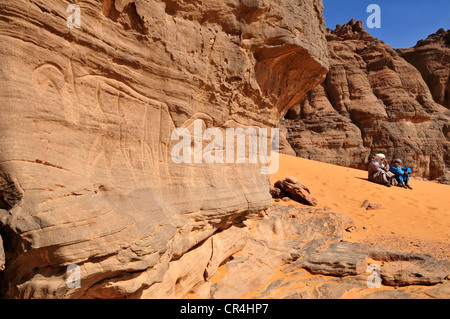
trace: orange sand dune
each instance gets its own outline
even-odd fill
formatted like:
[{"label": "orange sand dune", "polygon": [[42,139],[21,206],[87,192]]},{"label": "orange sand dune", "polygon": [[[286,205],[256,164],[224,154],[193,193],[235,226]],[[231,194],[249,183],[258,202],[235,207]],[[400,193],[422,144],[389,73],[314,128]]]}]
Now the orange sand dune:
[{"label": "orange sand dune", "polygon": [[[440,259],[450,259],[450,186],[427,181],[419,181],[411,179],[410,184],[414,190],[405,189],[398,187],[388,187],[367,181],[367,171],[348,168],[280,154],[280,167],[277,173],[270,176],[272,185],[278,180],[290,176],[298,177],[299,182],[308,187],[312,193],[319,201],[318,207],[323,208],[327,206],[334,212],[341,213],[353,219],[356,227],[355,231],[346,233],[345,240],[350,241],[374,244],[387,248],[409,252],[430,254]],[[386,209],[374,210],[367,210],[360,205],[366,200],[382,205]],[[291,200],[288,204],[295,203]]]}]

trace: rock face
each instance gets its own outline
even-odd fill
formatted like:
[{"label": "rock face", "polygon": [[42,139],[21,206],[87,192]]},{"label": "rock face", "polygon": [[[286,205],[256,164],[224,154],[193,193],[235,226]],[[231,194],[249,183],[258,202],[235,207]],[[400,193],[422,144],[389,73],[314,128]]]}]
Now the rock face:
[{"label": "rock face", "polygon": [[438,182],[442,184],[445,184],[450,185],[450,172],[447,172],[447,173],[438,179]]},{"label": "rock face", "polygon": [[218,280],[213,280],[211,287],[211,297],[220,299],[237,298],[243,298],[263,285],[272,275],[275,269],[290,263],[299,258],[299,254],[307,247],[324,245],[337,241],[342,237],[343,231],[353,221],[340,214],[316,211],[312,213],[274,204],[257,223],[245,222],[250,229],[247,246],[230,261],[225,264],[226,270],[224,276]]},{"label": "rock face", "polygon": [[368,266],[367,260],[371,259],[382,264],[380,266],[380,279],[382,284],[388,286],[431,285],[445,282],[446,277],[450,271],[450,264],[448,261],[438,260],[430,256],[421,254],[409,254],[400,252],[390,251],[380,247],[366,245],[357,243],[343,242],[330,243],[327,247],[321,247],[320,252],[316,248],[305,250],[295,264],[304,268],[313,274],[317,274],[342,277],[347,276],[356,276],[366,272]]},{"label": "rock face", "polygon": [[418,69],[428,86],[435,101],[449,109],[450,109],[450,30],[441,29],[424,40],[420,40],[412,49],[401,49],[397,50],[401,55],[401,56]]},{"label": "rock face", "polygon": [[[206,273],[210,277],[219,263],[243,243],[227,240],[226,231],[234,231],[230,226],[270,205],[269,178],[261,173],[259,164],[238,164],[174,163],[170,152],[178,141],[171,138],[175,128],[186,128],[190,133],[196,119],[202,122],[202,128],[276,127],[288,108],[302,101],[307,91],[323,81],[328,65],[322,2],[318,0],[251,0],[203,1],[169,0],[88,0],[80,2],[81,28],[68,28],[66,19],[77,11],[67,12],[67,2],[35,0],[0,0],[0,58],[2,71],[0,75],[0,231],[5,252],[6,268],[0,274],[1,295],[6,298],[75,298],[148,296],[181,296]],[[67,267],[72,264],[78,264],[82,287],[69,290]],[[223,239],[211,239],[214,233],[222,234]],[[208,242],[201,250],[197,244]]]},{"label": "rock face", "polygon": [[[330,71],[325,82],[311,91],[303,101],[289,110],[282,124],[287,130],[287,139],[290,145],[284,153],[292,153],[292,148],[297,156],[365,170],[372,155],[381,152],[385,153],[388,159],[401,158],[406,165],[412,168],[415,176],[434,179],[444,175],[450,168],[450,111],[441,105],[448,105],[442,99],[443,86],[448,86],[448,48],[446,42],[447,35],[441,32],[410,50],[401,51],[402,56],[388,45],[372,37],[363,28],[362,22],[353,20],[342,26],[337,26],[336,31],[328,30],[327,37],[330,60]],[[418,63],[418,68],[430,70],[433,75],[422,74],[401,56],[411,61],[430,61],[423,64]],[[433,96],[424,78],[432,88]],[[440,83],[439,89],[432,82]]]}]

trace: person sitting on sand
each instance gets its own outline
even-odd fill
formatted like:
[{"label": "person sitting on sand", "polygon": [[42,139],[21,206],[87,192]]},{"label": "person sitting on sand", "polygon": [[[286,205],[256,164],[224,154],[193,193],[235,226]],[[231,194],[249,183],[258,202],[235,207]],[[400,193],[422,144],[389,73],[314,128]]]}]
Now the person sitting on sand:
[{"label": "person sitting on sand", "polygon": [[373,182],[385,185],[389,187],[394,186],[398,184],[397,180],[395,178],[395,174],[390,171],[389,165],[384,154],[377,154],[374,158],[370,163],[368,167],[368,179]]},{"label": "person sitting on sand", "polygon": [[399,159],[395,159],[392,166],[390,167],[390,171],[395,174],[396,179],[399,185],[399,186],[413,190],[412,189],[412,188],[409,184],[409,180],[411,172],[412,172],[411,168],[407,167],[407,168],[402,166],[402,161]]}]

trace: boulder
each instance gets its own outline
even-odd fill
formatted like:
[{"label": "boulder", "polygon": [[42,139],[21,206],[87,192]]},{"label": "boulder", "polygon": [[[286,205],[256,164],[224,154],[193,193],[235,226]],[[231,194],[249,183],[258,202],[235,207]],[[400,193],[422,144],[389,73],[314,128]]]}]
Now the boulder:
[{"label": "boulder", "polygon": [[446,174],[437,179],[438,182],[442,184],[450,185],[450,172],[447,172]]},{"label": "boulder", "polygon": [[425,285],[433,285],[444,282],[445,278],[450,274],[450,263],[447,261],[438,261],[426,255],[424,255],[417,258],[404,261],[403,260],[387,263],[381,267],[381,276],[383,284],[389,286],[394,286]]},{"label": "boulder", "polygon": [[277,199],[281,199],[287,196],[287,194],[284,190],[277,187],[270,187],[269,193],[271,194],[272,198]]},{"label": "boulder", "polygon": [[340,277],[361,275],[367,272],[368,263],[367,262],[368,258],[380,264],[380,279],[382,284],[388,286],[432,285],[444,282],[446,277],[450,274],[450,262],[443,260],[438,260],[428,255],[420,254],[410,254],[388,250],[380,247],[342,241],[340,242],[332,243],[325,247],[320,247],[320,249],[312,245],[304,250],[296,262],[296,265],[306,269],[313,274],[317,274]]},{"label": "boulder", "polygon": [[300,203],[312,206],[316,206],[318,204],[318,200],[312,195],[309,189],[305,186],[299,183],[296,178],[288,177],[286,179],[277,181],[274,185],[275,187],[280,189],[287,193],[290,198]]}]

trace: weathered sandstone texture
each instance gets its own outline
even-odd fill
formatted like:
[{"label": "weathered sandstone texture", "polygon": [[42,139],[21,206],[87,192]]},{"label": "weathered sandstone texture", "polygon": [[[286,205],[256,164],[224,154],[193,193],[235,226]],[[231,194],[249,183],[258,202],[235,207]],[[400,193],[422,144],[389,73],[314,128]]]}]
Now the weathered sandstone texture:
[{"label": "weathered sandstone texture", "polygon": [[282,180],[275,182],[274,187],[271,187],[270,192],[273,198],[282,198],[286,196],[298,202],[306,205],[315,206],[318,204],[318,201],[306,186],[302,185],[295,177],[289,176]]},{"label": "weathered sandstone texture", "polygon": [[[338,213],[326,212],[317,208],[309,208],[287,207],[275,204],[256,222],[244,221],[250,229],[246,247],[223,266],[223,276],[218,276],[210,286],[210,297],[217,298],[286,298],[292,299],[363,298],[449,298],[450,281],[446,279],[450,273],[450,261],[438,260],[426,254],[411,254],[389,250],[378,246],[347,242],[342,240],[344,230],[354,225],[350,219]],[[378,269],[378,288],[369,287],[368,282],[377,283],[373,269]],[[199,296],[208,297],[207,293]]]},{"label": "weathered sandstone texture", "polygon": [[[328,48],[330,57],[330,70],[324,83],[310,91],[305,100],[290,109],[281,125],[287,129],[286,137],[290,145],[282,149],[283,153],[292,154],[293,149],[297,156],[355,168],[366,169],[368,162],[374,154],[381,152],[386,154],[388,159],[401,158],[406,165],[412,168],[415,176],[431,179],[436,179],[446,174],[450,167],[450,111],[442,105],[448,106],[448,77],[449,73],[448,52],[448,33],[439,32],[410,50],[401,51],[403,56],[389,46],[374,38],[364,30],[362,22],[353,20],[346,24],[327,31]],[[418,67],[416,68],[405,60],[402,56]]]},{"label": "weathered sandstone texture", "polygon": [[408,49],[401,49],[397,50],[403,58],[416,67],[422,75],[430,90],[435,101],[449,109],[450,109],[450,30],[441,29],[427,38],[427,39],[418,41],[415,47]]},{"label": "weathered sandstone texture", "polygon": [[[0,0],[0,234],[3,240],[0,250],[0,268],[5,251],[5,268],[0,274],[0,295],[6,298],[70,298],[179,297],[212,275],[222,261],[242,247],[246,237],[238,227],[242,219],[271,205],[268,175],[261,175],[259,164],[175,164],[171,158],[171,149],[178,140],[170,140],[174,128],[191,129],[195,120],[202,120],[203,128],[252,127],[275,127],[288,109],[303,100],[307,91],[323,81],[328,65],[322,2],[318,0],[206,0],[198,1],[176,0],[90,0],[78,1],[81,11],[81,28],[68,28],[66,21],[71,12],[66,11],[68,2],[52,0]],[[72,264],[80,266],[81,288],[70,289],[66,284],[67,266]]]}]

